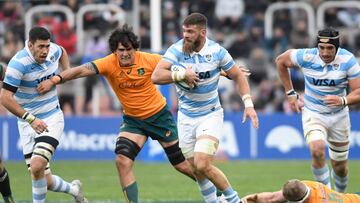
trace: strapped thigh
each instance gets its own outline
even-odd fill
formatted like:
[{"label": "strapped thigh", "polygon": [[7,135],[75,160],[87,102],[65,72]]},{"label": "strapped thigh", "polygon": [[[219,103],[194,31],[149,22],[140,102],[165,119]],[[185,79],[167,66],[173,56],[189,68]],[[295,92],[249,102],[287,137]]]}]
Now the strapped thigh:
[{"label": "strapped thigh", "polygon": [[115,152],[118,156],[120,154],[125,156],[134,161],[141,149],[135,142],[125,137],[120,136],[119,138],[118,136],[116,143]]},{"label": "strapped thigh", "polygon": [[181,149],[179,147],[179,142],[176,142],[176,143],[168,147],[164,148],[166,154],[169,160],[172,165],[176,165],[186,160],[185,159],[185,158],[181,151]]}]

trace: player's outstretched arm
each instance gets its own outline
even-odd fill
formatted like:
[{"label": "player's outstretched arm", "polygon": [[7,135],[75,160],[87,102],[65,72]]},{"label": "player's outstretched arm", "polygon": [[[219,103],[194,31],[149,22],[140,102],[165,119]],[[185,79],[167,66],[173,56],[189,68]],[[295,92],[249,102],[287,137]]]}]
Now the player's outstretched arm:
[{"label": "player's outstretched arm", "polygon": [[272,192],[266,192],[253,194],[245,196],[242,200],[243,203],[282,203],[286,202],[286,200],[283,195],[281,189],[280,191]]},{"label": "player's outstretched arm", "polygon": [[85,64],[72,68],[66,70],[48,80],[46,80],[42,82],[38,85],[37,90],[40,94],[43,94],[49,91],[54,86],[58,84],[63,83],[66,81],[74,79],[88,76],[95,75],[98,73],[97,69],[93,63],[85,63]]}]

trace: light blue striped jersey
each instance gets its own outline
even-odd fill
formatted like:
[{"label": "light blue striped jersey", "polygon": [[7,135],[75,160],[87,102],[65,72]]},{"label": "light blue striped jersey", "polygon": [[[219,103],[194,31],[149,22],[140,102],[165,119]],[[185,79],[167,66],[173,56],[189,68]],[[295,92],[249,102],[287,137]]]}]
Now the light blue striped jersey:
[{"label": "light blue striped jersey", "polygon": [[192,117],[202,116],[221,109],[218,93],[218,85],[221,69],[228,71],[236,64],[226,49],[222,47],[217,43],[207,38],[203,48],[199,52],[190,54],[191,55],[186,54],[182,51],[183,39],[170,46],[164,55],[164,59],[170,62],[171,64],[180,65],[187,67],[191,66],[194,71],[199,74],[200,80],[197,87],[189,90],[182,88],[178,85],[176,85],[176,90],[179,100],[179,110],[186,115]]},{"label": "light blue striped jersey", "polygon": [[337,107],[331,108],[325,105],[322,98],[326,95],[331,95],[346,96],[346,89],[348,85],[348,80],[351,80],[360,77],[360,67],[354,55],[345,49],[339,48],[334,61],[326,65],[319,56],[319,52],[317,48],[309,48],[307,49],[295,49],[291,51],[291,59],[292,63],[298,65],[302,70],[304,74],[305,84],[305,107],[312,111],[324,114],[340,111],[344,107]]},{"label": "light blue striped jersey", "polygon": [[37,92],[36,88],[40,82],[49,79],[59,73],[58,64],[59,66],[59,60],[62,54],[62,49],[57,45],[53,43],[50,43],[50,50],[45,62],[42,64],[37,63],[33,57],[27,45],[28,41],[25,42],[25,48],[19,51],[13,56],[8,65],[4,81],[5,83],[18,89],[14,95],[15,100],[27,111],[41,119],[45,118],[60,110],[56,87],[53,87],[50,91],[45,94],[41,95]]}]

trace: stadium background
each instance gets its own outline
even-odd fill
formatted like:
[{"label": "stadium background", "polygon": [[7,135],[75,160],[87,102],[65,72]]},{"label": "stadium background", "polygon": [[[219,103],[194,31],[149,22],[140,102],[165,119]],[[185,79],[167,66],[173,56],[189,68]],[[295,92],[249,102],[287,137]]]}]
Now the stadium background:
[{"label": "stadium background", "polygon": [[[241,195],[261,191],[278,189],[287,178],[302,178],[311,179],[308,150],[302,136],[301,121],[300,115],[292,114],[285,101],[283,90],[277,77],[274,62],[274,57],[289,48],[313,47],[317,29],[327,26],[333,26],[341,31],[341,47],[346,48],[360,58],[360,1],[338,1],[306,0],[302,1],[250,0],[112,0],[92,0],[78,1],[74,0],[0,1],[0,61],[7,63],[16,52],[23,47],[27,32],[32,25],[46,26],[53,34],[53,41],[63,46],[69,52],[72,67],[108,54],[107,37],[113,29],[124,23],[130,23],[140,37],[142,50],[162,53],[171,44],[181,38],[181,21],[190,12],[201,12],[209,18],[209,37],[219,42],[226,47],[237,62],[246,65],[253,74],[249,77],[254,102],[260,118],[260,130],[254,130],[249,123],[241,124],[243,106],[240,98],[236,93],[232,82],[226,79],[220,81],[219,91],[225,111],[224,135],[217,157],[219,167],[224,170],[235,187]],[[91,202],[110,202],[123,200],[115,170],[113,149],[115,138],[121,122],[121,107],[105,80],[99,77],[94,77],[68,82],[58,87],[61,106],[66,116],[65,134],[52,163],[53,169],[69,179],[80,178],[85,184],[85,191]],[[140,199],[151,202],[200,201],[201,198],[195,184],[178,174],[166,163],[166,159],[157,143],[149,141],[138,158],[139,162],[135,167],[140,187]],[[1,152],[10,171],[16,200],[31,200],[30,180],[23,162],[15,118],[9,114],[0,106]],[[360,116],[359,111],[360,105],[353,105],[351,109],[352,124],[350,162],[350,179],[349,192],[359,191],[360,176],[355,172],[360,170]],[[177,105],[172,85],[159,87],[167,99],[171,110],[176,114]],[[295,88],[300,94],[303,90],[303,77],[299,70],[295,69],[291,72]],[[66,202],[71,201],[62,195],[49,194],[51,202]]]}]

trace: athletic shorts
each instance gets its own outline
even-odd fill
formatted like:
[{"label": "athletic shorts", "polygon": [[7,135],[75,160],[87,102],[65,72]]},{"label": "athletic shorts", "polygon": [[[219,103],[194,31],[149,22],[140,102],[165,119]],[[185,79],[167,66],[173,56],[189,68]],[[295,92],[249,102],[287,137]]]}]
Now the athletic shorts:
[{"label": "athletic shorts", "polygon": [[178,134],[176,124],[174,119],[171,113],[166,106],[163,109],[154,115],[146,119],[140,119],[133,117],[125,115],[123,117],[123,123],[120,129],[120,132],[128,132],[138,134],[149,137],[154,140],[165,142],[171,142],[178,139]]},{"label": "athletic shorts", "polygon": [[37,138],[43,136],[49,136],[57,140],[59,142],[63,134],[64,126],[64,117],[62,111],[59,111],[46,118],[42,119],[48,126],[48,128],[49,132],[44,132],[40,135],[35,132],[31,125],[26,122],[18,120],[18,128],[24,156],[25,155],[32,153],[34,149],[35,143],[35,138]]},{"label": "athletic shorts", "polygon": [[208,135],[220,140],[221,133],[223,124],[223,120],[224,116],[223,113],[223,109],[221,109],[206,115],[198,117],[194,117],[194,118],[187,116],[179,111],[178,114],[178,118],[179,140],[179,147],[189,150],[190,149],[194,149],[197,138],[202,135]]},{"label": "athletic shorts", "polygon": [[339,142],[341,143],[349,141],[350,130],[351,126],[350,121],[348,109],[346,108],[336,113],[332,114],[321,114],[310,110],[303,107],[302,116],[302,122],[304,133],[305,138],[309,143],[307,136],[311,131],[318,130],[323,133],[325,137],[320,139],[326,140],[332,142]]}]

